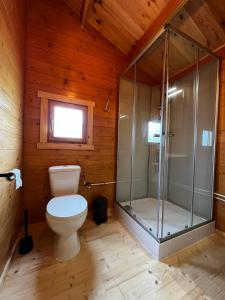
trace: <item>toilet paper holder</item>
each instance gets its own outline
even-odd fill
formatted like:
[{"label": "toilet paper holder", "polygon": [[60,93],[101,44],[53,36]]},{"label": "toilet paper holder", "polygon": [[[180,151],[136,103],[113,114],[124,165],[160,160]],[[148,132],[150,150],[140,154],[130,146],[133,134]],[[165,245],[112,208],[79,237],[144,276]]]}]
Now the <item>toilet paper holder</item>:
[{"label": "toilet paper holder", "polygon": [[16,178],[14,173],[10,172],[6,173],[0,173],[0,177],[6,178],[6,180],[11,181],[15,180],[15,178]]}]

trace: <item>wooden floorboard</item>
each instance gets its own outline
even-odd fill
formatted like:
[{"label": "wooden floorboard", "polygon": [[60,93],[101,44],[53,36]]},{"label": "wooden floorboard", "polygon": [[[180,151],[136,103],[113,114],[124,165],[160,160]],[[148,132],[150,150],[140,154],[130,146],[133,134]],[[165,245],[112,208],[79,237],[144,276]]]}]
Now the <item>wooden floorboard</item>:
[{"label": "wooden floorboard", "polygon": [[217,233],[174,255],[159,262],[149,256],[117,220],[111,219],[108,223],[97,226],[91,221],[87,221],[81,231],[81,250],[78,256],[67,262],[59,263],[51,256],[53,240],[53,236],[46,223],[39,223],[31,226],[31,233],[34,238],[35,247],[32,252],[24,256],[15,255],[0,295],[0,299],[15,300],[19,299],[28,300],[43,300],[47,299],[62,300],[70,299],[79,300],[96,299],[100,300],[149,299],[200,299],[225,299],[225,239],[222,234]]}]

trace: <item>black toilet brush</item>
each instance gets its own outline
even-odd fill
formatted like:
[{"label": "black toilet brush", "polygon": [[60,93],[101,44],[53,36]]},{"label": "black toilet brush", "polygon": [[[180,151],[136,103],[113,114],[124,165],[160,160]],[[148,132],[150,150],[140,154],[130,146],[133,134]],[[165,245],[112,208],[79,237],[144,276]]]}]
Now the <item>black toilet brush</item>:
[{"label": "black toilet brush", "polygon": [[24,210],[24,221],[25,235],[20,241],[19,250],[19,254],[24,255],[30,252],[33,248],[33,240],[32,236],[28,235],[28,210]]}]

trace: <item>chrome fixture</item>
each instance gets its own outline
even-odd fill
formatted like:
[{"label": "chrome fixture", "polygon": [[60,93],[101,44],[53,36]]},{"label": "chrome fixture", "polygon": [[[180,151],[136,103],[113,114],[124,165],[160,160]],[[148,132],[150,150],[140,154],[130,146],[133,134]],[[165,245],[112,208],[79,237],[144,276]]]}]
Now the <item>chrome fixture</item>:
[{"label": "chrome fixture", "polygon": [[90,189],[91,187],[98,186],[102,186],[114,184],[117,182],[113,181],[109,182],[105,182],[93,183],[84,181],[84,186]]}]

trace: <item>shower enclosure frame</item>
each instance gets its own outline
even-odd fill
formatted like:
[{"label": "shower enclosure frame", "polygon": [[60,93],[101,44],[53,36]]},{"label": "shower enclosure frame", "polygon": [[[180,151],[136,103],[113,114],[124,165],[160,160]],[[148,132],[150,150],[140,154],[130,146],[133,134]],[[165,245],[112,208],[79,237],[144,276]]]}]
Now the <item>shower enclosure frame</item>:
[{"label": "shower enclosure frame", "polygon": [[[161,164],[162,158],[162,150],[163,138],[166,145],[168,138],[160,134],[160,152],[158,180],[157,213],[157,233],[155,235],[144,226],[136,217],[132,215],[131,211],[126,210],[119,202],[116,198],[117,205],[146,231],[150,235],[159,243],[162,243],[171,239],[198,228],[209,223],[213,222],[213,198],[214,194],[215,160],[216,147],[218,114],[219,92],[219,57],[208,49],[184,33],[170,25],[166,25],[159,33],[143,50],[137,57],[136,59],[132,61],[120,77],[120,79],[124,78],[127,71],[134,67],[134,90],[132,116],[133,120],[132,125],[131,150],[131,173],[130,196],[130,200],[129,198],[130,206],[133,198],[133,173],[134,159],[135,137],[135,130],[136,126],[135,121],[135,104],[137,92],[136,81],[136,65],[144,56],[150,48],[154,46],[160,38],[165,39],[165,49],[163,66],[164,64],[162,87],[166,87],[166,92],[162,91],[161,107],[163,107],[165,100],[166,104],[166,115],[168,114],[168,105],[169,69],[168,63],[169,45],[169,33],[171,32],[176,34],[195,45],[197,49],[197,58],[194,83],[194,104],[195,108],[194,123],[194,132],[193,155],[193,169],[192,174],[193,176],[191,210],[191,227],[179,231],[168,236],[163,237],[164,205],[165,195],[161,196],[161,176],[162,168]],[[196,150],[197,130],[198,118],[197,114],[199,93],[199,49],[204,50],[209,56],[214,57],[217,61],[216,89],[215,110],[214,135],[212,158],[212,162],[211,195],[211,214],[210,219],[195,225],[193,225],[194,180],[195,172]],[[160,200],[162,199],[161,237],[159,237],[160,207]],[[166,156],[169,151],[164,151],[166,165],[168,163],[168,159]],[[161,134],[162,132],[162,126],[163,118],[161,115]],[[163,171],[163,172],[167,173],[168,166],[166,166]],[[166,126],[168,125],[168,116],[166,116]],[[118,131],[118,143],[120,133]],[[117,169],[119,163],[117,157]],[[119,125],[119,116],[118,118],[118,127]],[[168,179],[168,174],[167,175],[167,181]],[[167,132],[166,128],[165,132]]]}]

